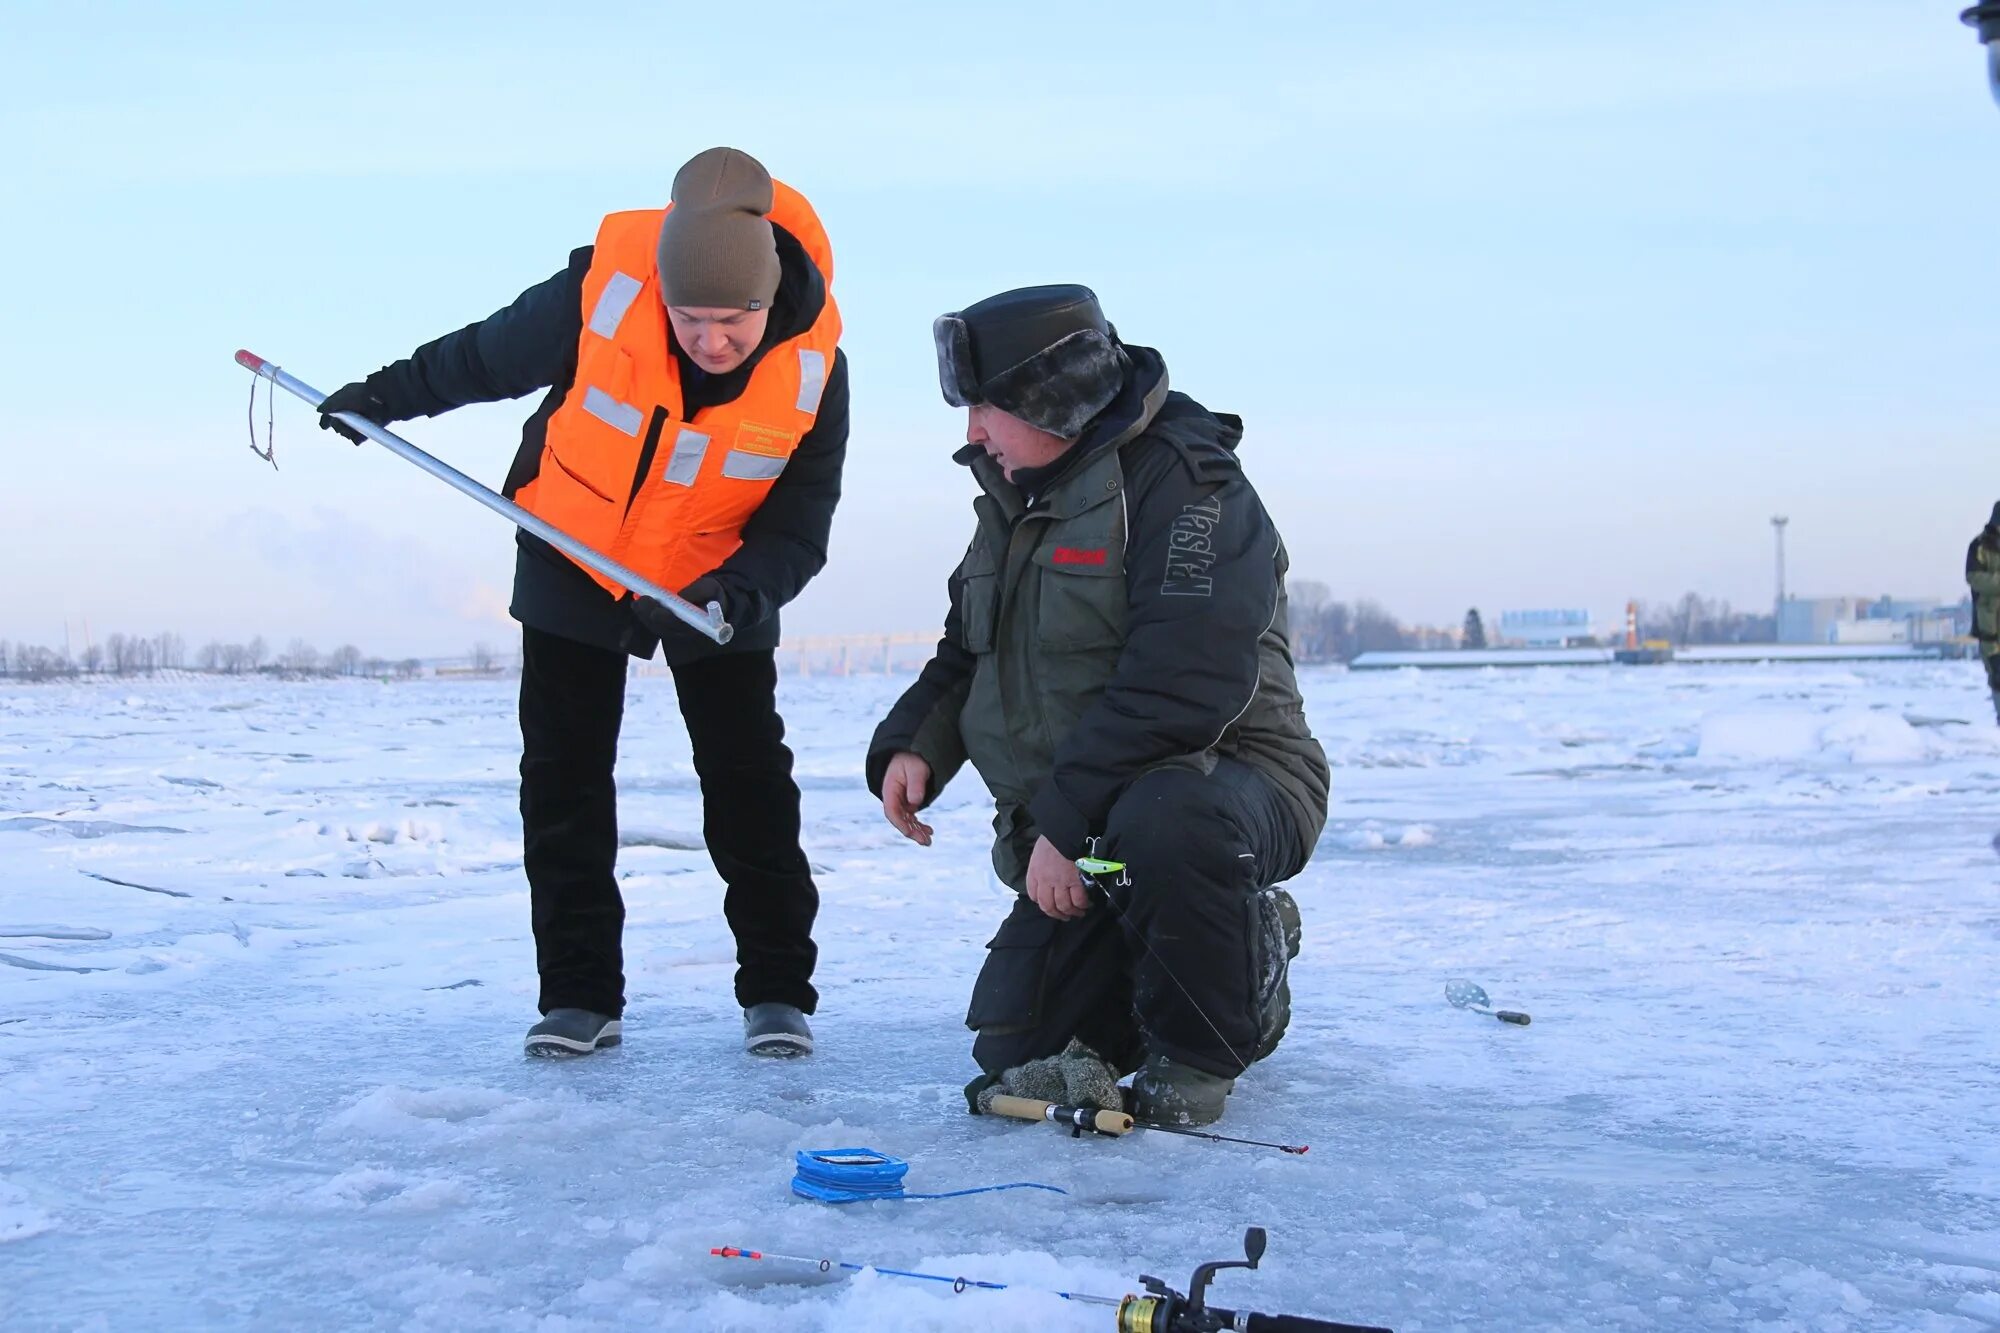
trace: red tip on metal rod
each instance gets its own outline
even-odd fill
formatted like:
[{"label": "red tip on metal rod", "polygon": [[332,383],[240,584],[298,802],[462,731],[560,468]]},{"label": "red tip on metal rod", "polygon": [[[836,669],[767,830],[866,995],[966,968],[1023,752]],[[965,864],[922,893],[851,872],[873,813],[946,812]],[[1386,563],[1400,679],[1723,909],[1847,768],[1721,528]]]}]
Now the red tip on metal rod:
[{"label": "red tip on metal rod", "polygon": [[264,359],[247,350],[239,349],[235,354],[234,358],[237,363],[247,369],[258,373],[263,373],[268,364]]}]

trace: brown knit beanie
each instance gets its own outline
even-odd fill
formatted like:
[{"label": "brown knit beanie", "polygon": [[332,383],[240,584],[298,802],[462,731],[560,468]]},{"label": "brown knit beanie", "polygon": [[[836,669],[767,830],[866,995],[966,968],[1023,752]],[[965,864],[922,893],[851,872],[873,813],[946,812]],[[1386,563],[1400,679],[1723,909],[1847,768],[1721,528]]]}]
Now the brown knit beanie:
[{"label": "brown knit beanie", "polygon": [[658,262],[663,300],[669,305],[757,310],[769,308],[779,285],[780,267],[772,226],[767,219],[774,197],[772,179],[761,163],[742,151],[719,146],[696,155],[679,170],[672,185],[672,205],[663,224],[658,245]]}]

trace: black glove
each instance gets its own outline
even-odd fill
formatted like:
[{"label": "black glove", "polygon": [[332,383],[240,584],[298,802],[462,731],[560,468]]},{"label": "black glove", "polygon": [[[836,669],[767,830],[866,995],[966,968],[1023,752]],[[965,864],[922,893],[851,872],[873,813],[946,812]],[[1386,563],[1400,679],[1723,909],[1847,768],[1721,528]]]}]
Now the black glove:
[{"label": "black glove", "polygon": [[[686,629],[685,624],[656,599],[641,596],[635,599],[633,606],[635,616],[646,629],[656,636],[664,638],[670,633]],[[727,617],[727,603],[719,582],[710,576],[701,576],[681,590],[680,596],[704,612],[711,601],[723,604],[725,621]]]},{"label": "black glove", "polygon": [[682,598],[705,611],[710,602],[724,603],[725,599],[721,586],[718,581],[711,576],[705,575],[695,580],[681,591]]},{"label": "black glove", "polygon": [[321,428],[330,430],[358,445],[366,438],[361,433],[332,415],[337,412],[350,412],[379,425],[386,425],[394,419],[382,397],[364,381],[348,383],[327,396],[319,406]]}]

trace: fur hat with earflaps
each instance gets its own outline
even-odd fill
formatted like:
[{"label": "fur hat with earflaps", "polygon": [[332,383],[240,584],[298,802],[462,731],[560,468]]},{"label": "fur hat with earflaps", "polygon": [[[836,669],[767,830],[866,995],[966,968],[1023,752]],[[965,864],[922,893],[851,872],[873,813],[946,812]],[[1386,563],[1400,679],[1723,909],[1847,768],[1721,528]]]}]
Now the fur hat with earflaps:
[{"label": "fur hat with earflaps", "polygon": [[1017,289],[992,296],[964,310],[939,317],[934,324],[942,393],[947,403],[958,408],[987,403],[1055,436],[1074,440],[1119,395],[1130,361],[1089,287],[1067,284]]}]

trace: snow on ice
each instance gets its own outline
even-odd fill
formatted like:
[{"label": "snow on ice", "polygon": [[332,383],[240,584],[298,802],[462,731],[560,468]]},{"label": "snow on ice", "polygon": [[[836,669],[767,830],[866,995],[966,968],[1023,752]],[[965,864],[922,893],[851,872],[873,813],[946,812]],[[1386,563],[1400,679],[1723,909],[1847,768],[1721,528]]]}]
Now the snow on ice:
[{"label": "snow on ice", "polygon": [[[1263,1270],[1219,1279],[1218,1304],[1384,1323],[1406,1332],[1545,1329],[1974,1330],[2000,1327],[1999,731],[1970,664],[1306,674],[1312,719],[1335,765],[1336,808],[1315,860],[1293,886],[1307,920],[1290,1038],[1239,1084],[1224,1131],[1314,1145],[1306,1158],[1158,1136],[1101,1142],[963,1114],[964,998],[1005,902],[985,866],[989,810],[969,773],[945,794],[930,851],[898,840],[859,780],[864,740],[901,679],[787,680],[783,688],[822,892],[820,1053],[800,1063],[758,1063],[739,1054],[729,941],[670,682],[634,681],[620,767],[631,1001],[624,1048],[570,1064],[522,1059],[535,991],[515,802],[513,697],[508,683],[174,683],[0,688],[0,1326],[11,1328],[804,1329],[1109,1329],[1110,1313],[1047,1292],[1127,1293],[1143,1271],[1181,1283],[1195,1262],[1236,1255],[1246,1224],[1271,1229]],[[787,1193],[793,1150],[857,1144],[908,1157],[918,1191],[1030,1179],[1066,1188],[830,1208]],[[1017,1283],[1000,1294],[709,1256],[724,1244]],[[1535,1020],[1518,1029],[1445,1004],[1443,982],[1462,975]]]}]

